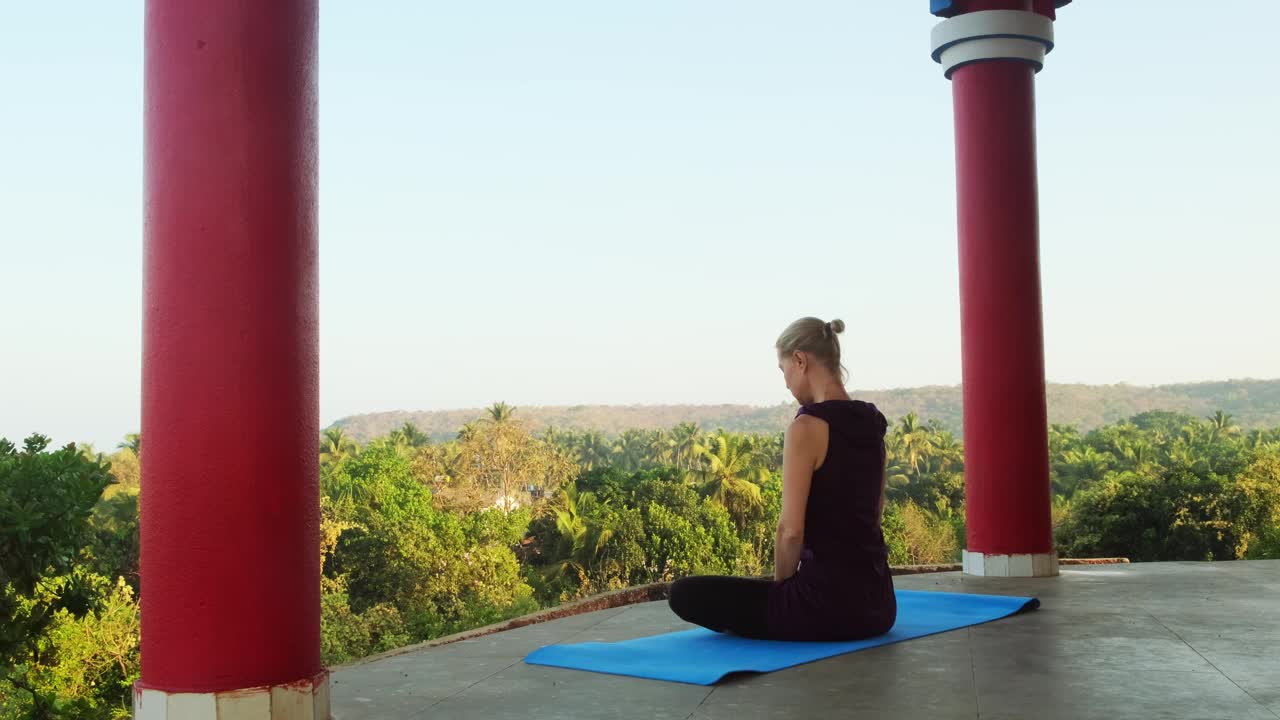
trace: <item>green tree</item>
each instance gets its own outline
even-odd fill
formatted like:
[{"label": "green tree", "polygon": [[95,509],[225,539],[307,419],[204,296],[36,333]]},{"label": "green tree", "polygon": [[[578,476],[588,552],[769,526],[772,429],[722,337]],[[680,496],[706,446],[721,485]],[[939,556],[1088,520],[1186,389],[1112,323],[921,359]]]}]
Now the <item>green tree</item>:
[{"label": "green tree", "polygon": [[120,493],[137,495],[140,491],[141,481],[141,473],[140,458],[134,450],[126,448],[118,451],[109,456],[111,474],[115,481],[106,491],[107,498]]},{"label": "green tree", "polygon": [[69,717],[122,720],[132,717],[132,687],[140,672],[139,644],[140,614],[133,589],[120,577],[114,584],[100,575],[89,575],[84,578],[92,586],[95,601],[92,611],[78,616],[64,608],[55,613],[39,663],[32,668],[31,677],[38,688],[56,698],[59,710]]},{"label": "green tree", "polygon": [[1280,428],[1269,430],[1258,428],[1250,431],[1247,436],[1245,442],[1247,448],[1255,452],[1273,449],[1280,447]]},{"label": "green tree", "polygon": [[125,435],[124,440],[116,446],[119,449],[127,449],[132,451],[136,456],[140,456],[140,449],[141,437],[140,433],[131,433]]},{"label": "green tree", "polygon": [[530,504],[552,492],[563,483],[576,476],[577,468],[556,449],[529,433],[522,423],[508,417],[504,420],[484,423],[476,427],[470,437],[461,443],[460,451],[462,479],[473,486],[484,490],[496,505],[507,511]]},{"label": "green tree", "polygon": [[[589,471],[579,478],[574,490],[565,489],[546,512],[530,524],[530,564],[539,571],[530,578],[538,588],[538,596],[551,603],[603,590],[701,573],[763,574],[771,559],[772,547],[765,553],[757,553],[747,538],[739,534],[725,507],[684,482],[684,472],[668,467],[629,473],[614,467]],[[776,526],[778,493],[771,478],[765,493]]]},{"label": "green tree", "polygon": [[614,463],[627,471],[636,471],[652,464],[650,460],[654,443],[653,434],[642,430],[632,429],[623,432],[614,443],[612,451]]},{"label": "green tree", "polygon": [[963,478],[963,448],[953,435],[934,422],[924,424],[912,413],[904,417],[885,437],[886,463],[886,495],[890,502],[911,502],[924,508],[930,508],[947,517],[962,508],[964,495]]},{"label": "green tree", "polygon": [[61,617],[82,618],[94,611],[99,599],[93,576],[87,572],[83,549],[91,542],[90,516],[103,491],[112,483],[109,464],[99,458],[88,458],[74,445],[48,452],[49,438],[32,434],[20,452],[10,441],[0,438],[0,678],[23,695],[28,717],[37,719],[72,716],[84,710],[80,702],[40,683],[41,669],[54,662],[59,649],[50,635]]},{"label": "green tree", "polygon": [[744,541],[728,510],[720,501],[704,496],[683,481],[680,472],[671,468],[632,474],[624,480],[630,496],[628,505],[640,510],[643,533],[639,541],[644,553],[646,572],[641,576],[644,582],[673,579],[684,575],[709,573],[752,574],[761,566],[760,559],[749,557],[751,546]]},{"label": "green tree", "polygon": [[685,422],[678,425],[672,429],[669,439],[671,458],[676,467],[686,471],[691,471],[698,456],[698,449],[704,441],[704,432],[694,423]]},{"label": "green tree", "polygon": [[590,587],[593,574],[598,574],[603,549],[613,535],[613,530],[605,525],[600,510],[596,508],[596,498],[591,492],[579,493],[574,483],[565,485],[558,497],[560,502],[553,509],[560,550],[557,554],[561,559],[554,563],[550,569],[553,574],[563,577],[572,573],[576,587]]},{"label": "green tree", "polygon": [[957,561],[959,556],[959,544],[955,533],[949,523],[910,501],[903,503],[892,503],[886,506],[882,522],[889,553],[889,563],[896,565],[922,565],[951,563]]},{"label": "green tree", "polygon": [[912,487],[912,470],[906,459],[902,443],[901,435],[896,431],[887,434],[885,438],[886,463],[885,474],[886,485],[885,492],[889,501],[904,501],[909,500]]},{"label": "green tree", "polygon": [[908,413],[901,421],[896,433],[899,438],[899,450],[905,465],[915,475],[919,476],[922,463],[926,462],[933,450],[932,439],[929,429],[922,425],[915,413]]},{"label": "green tree", "polygon": [[476,435],[479,429],[479,423],[475,422],[470,422],[462,424],[457,434],[457,440],[464,443],[473,439]]},{"label": "green tree", "polygon": [[110,579],[123,579],[137,595],[140,588],[140,574],[139,497],[137,493],[122,492],[113,494],[108,493],[95,506],[89,522],[92,541],[88,549],[87,563],[93,571]]},{"label": "green tree", "polygon": [[1058,530],[1059,553],[1066,557],[1119,556],[1144,561],[1238,559],[1246,552],[1249,540],[1265,531],[1269,508],[1259,506],[1261,499],[1252,497],[1231,477],[1183,466],[1158,474],[1142,474],[1130,471],[1109,475],[1105,480],[1075,496],[1070,513]]},{"label": "green tree", "polygon": [[1210,439],[1215,440],[1222,438],[1232,437],[1240,434],[1240,428],[1236,425],[1232,416],[1219,410],[1209,417]]},{"label": "green tree", "polygon": [[487,411],[488,415],[487,420],[494,423],[500,424],[508,422],[512,420],[515,413],[515,409],[504,402],[495,402]]},{"label": "green tree", "polygon": [[430,437],[419,429],[414,423],[406,421],[403,425],[392,432],[389,437],[393,445],[406,448],[417,448],[424,447],[430,444]]},{"label": "green tree", "polygon": [[768,472],[762,463],[759,448],[749,437],[721,432],[709,437],[706,443],[698,446],[696,451],[700,464],[692,473],[708,496],[725,506],[740,528],[745,524],[749,515],[763,507],[763,500],[760,485],[768,478]]},{"label": "green tree", "polygon": [[589,431],[576,437],[575,456],[580,467],[585,471],[606,467],[612,464],[613,456],[613,446],[601,433],[594,431]]},{"label": "green tree", "polygon": [[1054,490],[1070,498],[1081,489],[1101,480],[1115,463],[1115,457],[1109,452],[1100,452],[1091,446],[1085,446],[1078,449],[1068,451],[1062,458],[1068,469],[1061,480],[1062,484]]},{"label": "green tree", "polygon": [[1280,559],[1280,445],[1261,449],[1237,478],[1236,485],[1239,501],[1235,518],[1237,524],[1246,527],[1237,550],[1237,555],[1250,559]]},{"label": "green tree", "polygon": [[424,447],[413,456],[414,475],[437,491],[456,482],[463,474],[462,444],[456,441],[436,445]]},{"label": "green tree", "polygon": [[768,435],[760,436],[758,440],[761,460],[767,470],[772,473],[780,473],[783,465],[785,432],[781,432]]},{"label": "green tree", "polygon": [[648,434],[649,444],[646,455],[646,466],[654,467],[674,465],[673,445],[669,431],[658,430]]},{"label": "green tree", "polygon": [[337,463],[346,458],[353,456],[359,452],[359,448],[355,441],[347,435],[342,427],[332,427],[322,432],[319,457],[322,464],[330,464]]},{"label": "green tree", "polygon": [[[522,579],[518,562],[507,540],[524,530],[493,533],[494,521],[480,521],[434,508],[430,490],[415,478],[410,461],[392,448],[371,448],[329,472],[345,474],[343,483],[363,486],[335,499],[327,493],[335,484],[322,482],[330,528],[338,528],[329,554],[324,558],[326,626],[322,631],[331,658],[365,651],[406,637],[418,641],[536,609],[531,588]],[[528,513],[516,513],[515,522],[528,524]],[[361,503],[348,500],[354,497],[365,498]]]},{"label": "green tree", "polygon": [[1184,413],[1159,410],[1138,413],[1129,420],[1142,431],[1148,433],[1154,438],[1167,438],[1176,436],[1185,425],[1196,422],[1194,417]]}]

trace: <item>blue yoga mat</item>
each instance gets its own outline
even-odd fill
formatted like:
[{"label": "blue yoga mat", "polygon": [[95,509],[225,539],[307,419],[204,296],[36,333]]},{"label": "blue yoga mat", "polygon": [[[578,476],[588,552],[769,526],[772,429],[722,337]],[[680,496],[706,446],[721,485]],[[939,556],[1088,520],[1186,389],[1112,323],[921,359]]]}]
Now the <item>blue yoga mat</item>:
[{"label": "blue yoga mat", "polygon": [[997,620],[1039,606],[1036,598],[898,590],[897,594],[898,610],[897,622],[888,634],[865,640],[844,642],[796,642],[753,640],[714,632],[702,628],[611,643],[596,642],[545,646],[525,657],[526,663],[702,685],[714,684],[729,674],[739,672],[769,672],[838,655]]}]

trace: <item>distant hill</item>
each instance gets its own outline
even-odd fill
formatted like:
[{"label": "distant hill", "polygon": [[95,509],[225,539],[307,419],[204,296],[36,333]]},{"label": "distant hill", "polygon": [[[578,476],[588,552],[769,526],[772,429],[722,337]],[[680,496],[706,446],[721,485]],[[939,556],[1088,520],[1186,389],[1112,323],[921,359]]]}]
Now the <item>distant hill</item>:
[{"label": "distant hill", "polygon": [[[1230,381],[1158,386],[1050,384],[1047,391],[1050,423],[1071,424],[1086,430],[1155,409],[1185,412],[1197,416],[1207,416],[1220,409],[1234,416],[1236,422],[1244,428],[1280,426],[1280,380],[1234,380]],[[537,430],[552,426],[562,429],[597,430],[611,436],[629,428],[668,428],[682,422],[694,422],[708,430],[720,428],[737,432],[780,432],[794,413],[794,404],[765,407],[738,405],[667,405],[519,407],[516,415]],[[935,419],[954,432],[961,432],[962,402],[959,386],[933,386],[917,388],[855,392],[853,396],[875,403],[892,420],[913,411],[924,420]],[[486,411],[476,408],[440,411],[398,411],[363,414],[343,418],[333,423],[360,441],[386,434],[409,420],[437,441],[452,438],[462,424],[480,418]]]}]

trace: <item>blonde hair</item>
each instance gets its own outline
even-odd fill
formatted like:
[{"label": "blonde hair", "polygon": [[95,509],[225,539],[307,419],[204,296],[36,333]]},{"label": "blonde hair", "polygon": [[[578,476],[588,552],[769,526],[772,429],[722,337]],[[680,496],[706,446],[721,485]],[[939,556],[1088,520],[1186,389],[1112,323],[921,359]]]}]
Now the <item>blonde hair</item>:
[{"label": "blonde hair", "polygon": [[776,342],[776,347],[780,355],[790,355],[797,352],[803,352],[811,356],[832,372],[843,379],[847,375],[847,371],[841,363],[841,350],[838,335],[844,331],[845,323],[838,319],[827,322],[815,317],[805,317],[794,322],[785,329]]}]

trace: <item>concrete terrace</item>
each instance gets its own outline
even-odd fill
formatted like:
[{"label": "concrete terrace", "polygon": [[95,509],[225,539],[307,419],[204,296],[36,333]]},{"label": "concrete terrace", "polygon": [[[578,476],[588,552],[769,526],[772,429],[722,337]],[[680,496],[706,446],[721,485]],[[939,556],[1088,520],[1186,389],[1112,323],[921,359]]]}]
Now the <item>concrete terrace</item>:
[{"label": "concrete terrace", "polygon": [[858,652],[769,674],[733,677],[712,688],[526,665],[523,655],[545,644],[618,640],[688,628],[660,602],[649,602],[579,615],[336,669],[331,682],[334,720],[440,718],[643,718],[747,720],[751,718],[1108,718],[1204,718],[1278,720],[1280,712],[1280,562],[1176,563],[1067,567],[1057,579],[965,579],[957,572],[897,577],[898,588],[1038,596],[1043,604],[1040,610],[982,626]]}]

